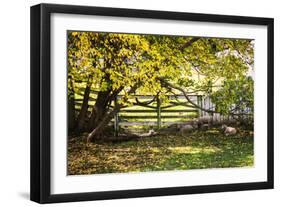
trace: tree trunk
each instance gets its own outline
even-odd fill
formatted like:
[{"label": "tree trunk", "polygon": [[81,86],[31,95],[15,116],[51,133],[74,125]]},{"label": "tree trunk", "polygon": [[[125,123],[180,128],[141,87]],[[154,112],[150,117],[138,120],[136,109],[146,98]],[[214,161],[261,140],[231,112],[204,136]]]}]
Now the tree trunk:
[{"label": "tree trunk", "polygon": [[87,116],[88,109],[89,105],[88,105],[91,89],[92,82],[92,78],[90,77],[89,77],[84,93],[83,100],[80,112],[79,113],[77,121],[77,125],[76,130],[79,132],[84,131],[86,128],[86,124],[85,124]]},{"label": "tree trunk", "polygon": [[[114,107],[110,112],[109,110],[109,106],[113,100],[117,97],[118,94],[122,91],[123,87],[120,87],[120,88],[114,91],[108,89],[107,91],[101,91],[98,93],[98,97],[95,105],[93,109],[89,123],[89,131],[91,131],[92,132],[88,135],[87,140],[89,142],[95,139],[99,139],[101,138],[105,128],[114,116],[120,109],[124,105],[116,104]],[[137,83],[128,91],[129,95],[130,93],[134,93],[138,87]],[[127,99],[122,100],[127,102]]]},{"label": "tree trunk", "polygon": [[73,132],[75,128],[76,123],[75,110],[75,106],[74,89],[73,80],[71,76],[69,76],[68,82],[69,80],[68,97],[68,104],[67,108],[68,112],[67,116],[68,122],[68,132]]},{"label": "tree trunk", "polygon": [[108,109],[108,105],[110,104],[110,94],[111,90],[106,90],[108,91],[102,91],[98,92],[97,99],[95,104],[93,107],[92,111],[88,124],[88,130],[91,131],[96,128],[105,115]]},{"label": "tree trunk", "polygon": [[117,112],[118,112],[120,108],[117,104],[111,112],[105,114],[102,119],[97,125],[92,132],[88,135],[87,140],[87,142],[90,142],[95,139],[96,140],[103,138],[101,137],[104,129],[108,124]]}]

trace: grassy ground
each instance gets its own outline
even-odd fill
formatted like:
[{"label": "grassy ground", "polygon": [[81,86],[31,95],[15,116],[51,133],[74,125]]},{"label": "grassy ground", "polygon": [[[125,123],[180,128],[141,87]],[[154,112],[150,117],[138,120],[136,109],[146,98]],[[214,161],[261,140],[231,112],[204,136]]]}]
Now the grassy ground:
[{"label": "grassy ground", "polygon": [[237,135],[230,137],[226,137],[216,129],[205,131],[200,131],[194,132],[187,136],[174,135],[168,134],[134,140],[115,143],[94,143],[86,144],[83,137],[73,137],[69,139],[68,148],[68,174],[72,175],[85,174],[110,173],[131,172],[159,171],[172,170],[202,169],[207,168],[217,168],[238,167],[253,166],[254,162],[253,133],[249,131],[242,131]]}]

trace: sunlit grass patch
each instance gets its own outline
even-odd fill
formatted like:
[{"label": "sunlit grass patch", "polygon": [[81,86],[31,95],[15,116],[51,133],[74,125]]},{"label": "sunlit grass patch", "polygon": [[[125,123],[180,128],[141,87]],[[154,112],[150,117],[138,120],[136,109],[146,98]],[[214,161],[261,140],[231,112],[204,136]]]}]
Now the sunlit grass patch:
[{"label": "sunlit grass patch", "polygon": [[183,147],[171,147],[167,148],[173,153],[180,154],[188,154],[205,153],[214,153],[220,151],[220,149],[216,147],[208,147],[204,148],[196,147],[185,146]]}]

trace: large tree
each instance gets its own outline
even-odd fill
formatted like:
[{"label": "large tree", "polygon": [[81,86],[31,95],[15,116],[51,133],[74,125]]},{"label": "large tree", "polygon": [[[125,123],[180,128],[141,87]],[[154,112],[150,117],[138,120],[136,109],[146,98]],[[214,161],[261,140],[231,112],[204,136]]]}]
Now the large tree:
[{"label": "large tree", "polygon": [[[234,113],[232,105],[238,106],[242,98],[248,107],[253,105],[251,95],[246,95],[245,91],[252,94],[253,82],[249,71],[253,69],[253,41],[249,40],[189,37],[154,35],[145,35],[87,32],[68,32],[68,47],[69,97],[79,89],[79,85],[75,88],[72,83],[74,81],[83,85],[84,89],[82,106],[76,119],[76,127],[77,131],[89,130],[88,140],[99,139],[102,135],[105,127],[120,109],[138,103],[138,100],[132,101],[132,94],[145,94],[156,95],[164,100],[169,93],[182,93],[194,107],[201,108],[188,97],[192,94],[201,94],[210,96],[216,105],[216,112],[225,113]],[[97,90],[95,103],[87,121],[91,87]],[[116,98],[121,94],[121,99]]]}]

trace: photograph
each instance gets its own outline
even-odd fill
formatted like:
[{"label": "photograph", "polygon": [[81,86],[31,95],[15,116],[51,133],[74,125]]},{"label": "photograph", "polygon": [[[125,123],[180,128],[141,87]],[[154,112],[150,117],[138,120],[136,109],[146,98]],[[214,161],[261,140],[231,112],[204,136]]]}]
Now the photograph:
[{"label": "photograph", "polygon": [[226,168],[251,168],[255,167],[254,152],[254,89],[255,77],[254,54],[255,40],[223,37],[180,36],[174,35],[121,33],[113,32],[68,30],[66,32],[67,50],[67,147],[67,175],[79,175],[121,173],[136,173]]}]

